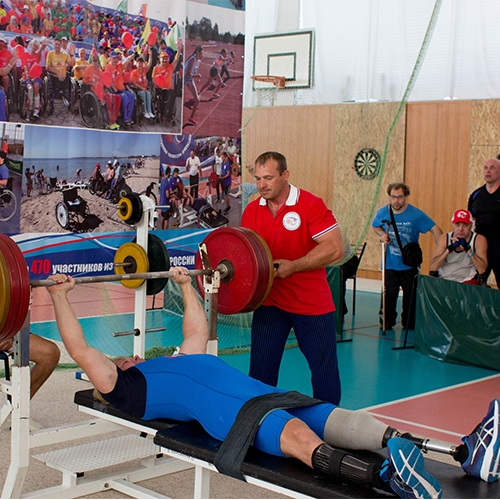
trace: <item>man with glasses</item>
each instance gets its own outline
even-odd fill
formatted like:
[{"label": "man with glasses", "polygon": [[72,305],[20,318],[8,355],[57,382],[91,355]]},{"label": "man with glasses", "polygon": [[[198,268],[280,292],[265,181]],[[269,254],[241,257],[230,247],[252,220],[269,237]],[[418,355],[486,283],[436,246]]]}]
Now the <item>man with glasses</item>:
[{"label": "man with glasses", "polygon": [[415,297],[412,298],[412,290],[415,277],[419,272],[418,267],[411,267],[403,263],[402,253],[396,237],[391,219],[390,208],[392,208],[394,219],[399,235],[402,247],[413,242],[418,242],[420,233],[431,231],[437,246],[442,231],[438,225],[421,210],[408,203],[408,197],[410,193],[409,187],[403,183],[391,183],[386,190],[390,198],[390,204],[379,209],[372,222],[372,228],[386,246],[385,281],[385,311],[380,311],[380,325],[384,325],[382,316],[385,312],[385,329],[391,329],[396,323],[397,313],[396,308],[400,287],[403,291],[402,320],[403,328],[415,329]]}]

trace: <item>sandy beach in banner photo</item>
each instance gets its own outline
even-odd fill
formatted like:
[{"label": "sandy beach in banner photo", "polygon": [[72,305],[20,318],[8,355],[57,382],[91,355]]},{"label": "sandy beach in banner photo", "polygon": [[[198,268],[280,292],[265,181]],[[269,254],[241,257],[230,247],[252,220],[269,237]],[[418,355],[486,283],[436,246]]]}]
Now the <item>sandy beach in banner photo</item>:
[{"label": "sandy beach in banner photo", "polygon": [[[33,189],[31,197],[27,198],[25,185],[23,185],[23,197],[21,201],[21,213],[20,232],[25,233],[61,233],[70,232],[58,224],[56,217],[56,205],[63,200],[63,195],[61,191],[54,191],[49,194],[38,194],[38,190]],[[91,214],[87,219],[86,223],[81,223],[81,230],[107,232],[122,231],[131,228],[119,218],[116,207],[112,202],[96,195],[92,195],[87,189],[78,189],[78,195],[87,202]],[[144,167],[135,170],[133,174],[126,176],[126,182],[133,192],[140,193],[146,189],[152,181],[157,183],[153,191],[158,197],[159,162],[159,158],[146,158]],[[105,172],[106,161],[102,161],[100,171]],[[69,183],[75,179],[66,179]]]}]

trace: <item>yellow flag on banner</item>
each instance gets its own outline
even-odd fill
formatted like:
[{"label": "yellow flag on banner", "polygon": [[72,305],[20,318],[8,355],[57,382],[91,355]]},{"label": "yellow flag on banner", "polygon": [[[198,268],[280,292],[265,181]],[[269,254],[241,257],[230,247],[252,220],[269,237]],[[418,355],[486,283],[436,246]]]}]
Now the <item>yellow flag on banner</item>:
[{"label": "yellow flag on banner", "polygon": [[150,21],[151,20],[147,19],[143,32],[142,32],[139,44],[139,51],[138,49],[139,54],[141,54],[143,45],[147,42],[149,35],[152,31],[151,28]]}]

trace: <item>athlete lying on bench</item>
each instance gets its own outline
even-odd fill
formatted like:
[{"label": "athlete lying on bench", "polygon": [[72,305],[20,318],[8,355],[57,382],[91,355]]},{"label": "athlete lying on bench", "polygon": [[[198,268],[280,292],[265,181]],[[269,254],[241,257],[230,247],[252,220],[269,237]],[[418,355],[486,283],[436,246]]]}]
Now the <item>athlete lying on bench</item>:
[{"label": "athlete lying on bench", "polygon": [[[76,286],[74,280],[64,275],[55,275],[50,278],[59,284],[46,288],[51,296],[60,333],[68,352],[86,373],[96,388],[111,405],[130,415],[147,420],[159,418],[167,418],[182,421],[198,421],[211,436],[223,441],[230,429],[240,409],[248,400],[257,396],[284,391],[257,381],[229,366],[216,356],[205,354],[208,337],[207,318],[185,268],[174,268],[172,280],[180,286],[183,294],[184,308],[183,329],[184,339],[178,357],[161,357],[145,361],[137,355],[132,358],[121,357],[112,362],[102,353],[86,344],[82,328],[69,303],[66,293]],[[262,451],[278,456],[295,457],[315,470],[341,481],[351,481],[364,486],[371,486],[395,493],[404,498],[439,498],[442,492],[439,482],[425,471],[422,453],[417,446],[398,431],[377,420],[367,412],[342,410],[329,403],[321,403],[311,407],[272,411],[262,421],[253,444]],[[488,414],[470,435],[461,439],[464,443],[449,451],[462,465],[465,472],[489,482],[498,479],[500,473],[499,454],[499,400],[494,400],[490,406]],[[388,447],[388,459],[368,463],[333,447],[357,450],[375,450]]]}]

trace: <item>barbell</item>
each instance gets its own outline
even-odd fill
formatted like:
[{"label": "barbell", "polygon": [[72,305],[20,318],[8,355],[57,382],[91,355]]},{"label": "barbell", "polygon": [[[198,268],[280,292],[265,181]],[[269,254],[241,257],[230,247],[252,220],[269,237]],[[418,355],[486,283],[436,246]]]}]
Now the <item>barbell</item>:
[{"label": "barbell", "polygon": [[[246,228],[225,228],[213,230],[203,241],[210,264],[209,268],[204,268],[201,257],[197,254],[195,261],[195,269],[188,272],[194,277],[201,296],[205,297],[204,281],[203,276],[213,274],[216,269],[220,274],[220,287],[218,291],[218,312],[224,314],[233,314],[252,311],[262,304],[270,292],[274,275],[273,259],[267,246],[258,234]],[[11,338],[17,334],[27,317],[30,301],[32,287],[47,287],[55,284],[51,279],[30,280],[27,265],[19,246],[9,237],[0,233],[0,295],[2,302],[0,309],[0,340]],[[170,261],[167,250],[162,240],[151,232],[148,237],[148,252],[134,242],[126,243],[119,247],[115,255],[115,275],[84,276],[74,278],[77,284],[119,281],[129,288],[138,288],[146,280],[147,293],[154,294],[162,290],[173,273],[170,269]]]}]

